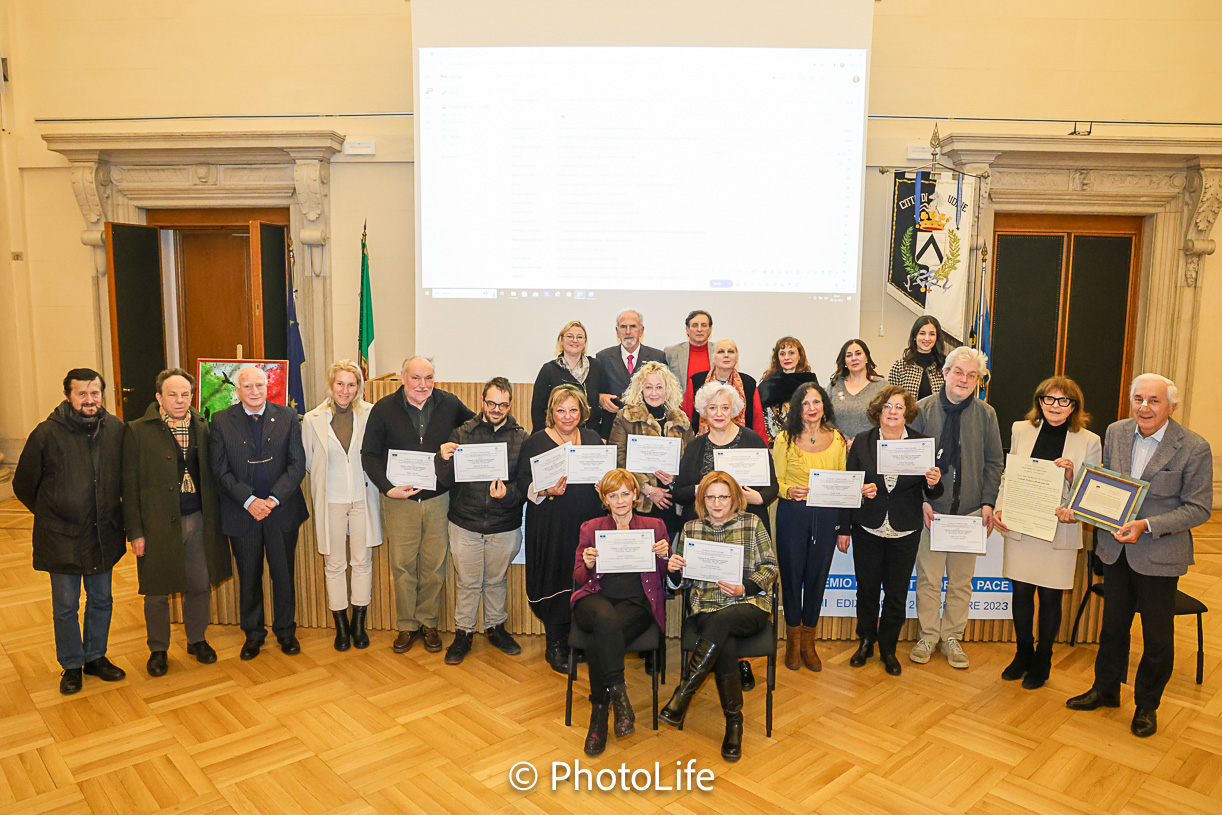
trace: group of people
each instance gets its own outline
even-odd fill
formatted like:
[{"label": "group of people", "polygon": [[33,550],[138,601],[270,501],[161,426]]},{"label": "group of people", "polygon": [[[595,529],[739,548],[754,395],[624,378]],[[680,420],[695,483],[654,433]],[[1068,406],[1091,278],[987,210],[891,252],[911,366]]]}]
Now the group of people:
[{"label": "group of people", "polygon": [[[297,654],[293,566],[299,526],[309,517],[300,485],[307,471],[337,650],[369,647],[365,616],[372,596],[371,548],[388,541],[397,619],[393,651],[444,649],[437,622],[448,561],[455,567],[454,634],[443,661],[457,666],[473,650],[477,630],[505,655],[522,651],[505,627],[508,566],[525,544],[527,601],[546,631],[545,659],[556,672],[568,673],[570,627],[590,633],[591,720],[584,749],[592,756],[605,750],[611,713],[617,738],[633,733],[634,718],[624,679],[625,646],[654,624],[665,632],[665,596],[685,588],[697,643],[661,719],[678,727],[702,682],[713,673],[727,725],[721,755],[732,762],[742,755],[742,692],[755,686],[749,663],[738,659],[734,643],[768,626],[768,593],[779,580],[784,611],[786,668],[820,670],[815,634],[834,551],[852,551],[857,578],[857,647],[848,664],[863,668],[877,648],[886,674],[902,673],[896,651],[914,566],[920,635],[907,656],[926,664],[939,649],[955,669],[970,665],[963,647],[976,555],[932,550],[929,527],[937,514],[973,515],[1005,536],[1004,575],[1013,582],[1016,653],[1001,677],[1036,689],[1047,681],[1064,591],[1071,587],[1082,536],[1071,511],[1057,509],[1060,526],[1052,542],[1011,531],[1005,522],[1004,455],[996,412],[975,394],[988,361],[976,348],[950,346],[935,318],[918,318],[904,353],[883,380],[864,340],[851,339],[839,350],[827,390],[821,385],[798,338],[781,338],[760,381],[740,372],[735,342],[712,340],[712,316],[700,309],[687,316],[687,341],[660,350],[646,347],[642,314],[628,309],[616,318],[617,344],[590,356],[584,326],[572,320],[558,333],[555,356],[541,367],[531,402],[532,434],[513,417],[513,384],[499,376],[484,384],[478,413],[435,385],[433,363],[418,355],[403,362],[400,388],[371,405],[359,367],[346,359],[328,368],[326,399],[306,416],[267,401],[264,371],[249,366],[236,374],[238,403],[205,421],[192,406],[196,380],[177,367],[157,376],[155,404],[126,426],[103,408],[104,379],[92,369],[74,369],[64,379],[65,401],[32,433],[18,464],[13,490],[34,515],[34,566],[50,573],[61,693],[79,692],[85,674],[117,682],[125,673],[106,658],[111,570],[131,542],[144,599],[151,677],[168,672],[169,595],[182,593],[187,652],[203,663],[218,659],[206,639],[210,587],[230,577],[230,550],[237,565],[244,660],[256,659],[267,635],[262,590],[264,563],[271,579],[274,634],[284,654]],[[1132,418],[1110,425],[1105,444],[1090,431],[1081,388],[1063,375],[1039,383],[1030,413],[1013,424],[1012,454],[1051,461],[1065,471],[1065,494],[1084,465],[1099,464],[1149,481],[1151,491],[1137,519],[1097,539],[1106,577],[1104,621],[1093,689],[1067,702],[1075,710],[1119,705],[1133,614],[1142,613],[1145,654],[1136,679],[1133,733],[1149,736],[1173,660],[1172,612],[1176,581],[1192,561],[1191,528],[1209,518],[1213,467],[1207,441],[1170,419],[1178,398],[1173,382],[1147,373],[1132,382]],[[531,461],[559,446],[615,445],[618,465],[596,483],[535,484]],[[649,530],[655,567],[635,575],[598,571],[597,535],[610,530]],[[713,583],[683,579],[687,539],[743,546],[743,579]],[[862,505],[851,510],[807,505],[810,470],[863,471]],[[921,476],[879,473],[878,442],[922,437],[935,439],[936,464]],[[462,445],[505,443],[508,477],[481,482],[457,479],[455,454]],[[628,440],[641,435],[679,440],[678,471],[629,472]],[[769,474],[747,485],[719,466],[719,451],[762,450]],[[391,463],[404,452],[434,454],[435,480],[406,485]],[[82,584],[87,595],[83,629],[77,620]]]}]

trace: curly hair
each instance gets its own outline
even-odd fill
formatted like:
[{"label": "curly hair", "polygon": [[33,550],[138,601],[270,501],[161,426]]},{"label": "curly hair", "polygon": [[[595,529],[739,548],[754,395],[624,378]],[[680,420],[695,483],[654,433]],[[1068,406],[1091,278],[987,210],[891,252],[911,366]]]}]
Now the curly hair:
[{"label": "curly hair", "polygon": [[777,340],[772,349],[769,366],[763,375],[762,379],[766,379],[783,370],[778,358],[780,351],[786,347],[794,347],[798,352],[798,362],[794,372],[810,372],[811,368],[803,345],[798,339],[792,336],[784,336]]},{"label": "curly hair", "polygon": [[666,391],[666,397],[664,405],[668,413],[680,409],[683,399],[683,392],[676,378],[665,364],[653,360],[642,365],[635,371],[629,384],[622,397],[624,406],[645,404],[642,392],[645,378],[652,375],[657,375],[661,377]]},{"label": "curly hair", "polygon": [[791,440],[796,439],[802,434],[804,423],[802,404],[808,393],[813,390],[820,395],[823,405],[823,413],[820,423],[821,428],[835,427],[835,419],[832,403],[826,391],[816,382],[807,382],[798,386],[790,400],[787,414],[785,418],[785,431]]}]

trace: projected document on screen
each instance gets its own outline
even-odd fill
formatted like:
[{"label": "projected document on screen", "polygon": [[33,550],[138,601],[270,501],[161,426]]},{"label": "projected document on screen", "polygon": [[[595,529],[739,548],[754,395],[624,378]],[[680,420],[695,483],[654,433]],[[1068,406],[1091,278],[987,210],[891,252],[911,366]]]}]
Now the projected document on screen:
[{"label": "projected document on screen", "polygon": [[493,298],[505,290],[564,289],[645,291],[855,293],[858,279],[866,70],[865,49],[653,47],[420,47],[418,63],[421,287],[435,297]]}]

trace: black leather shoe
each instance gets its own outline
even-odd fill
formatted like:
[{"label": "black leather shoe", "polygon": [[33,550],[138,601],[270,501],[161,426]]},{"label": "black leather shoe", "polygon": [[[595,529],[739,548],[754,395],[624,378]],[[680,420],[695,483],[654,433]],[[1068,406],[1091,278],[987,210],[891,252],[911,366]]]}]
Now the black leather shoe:
[{"label": "black leather shoe", "polygon": [[147,673],[152,677],[160,677],[165,675],[168,671],[167,652],[162,649],[157,651],[152,651],[146,665]]},{"label": "black leather shoe", "polygon": [[258,656],[262,645],[262,640],[257,640],[247,639],[240,652],[240,659],[244,661],[252,660]]},{"label": "black leather shoe", "polygon": [[107,682],[115,682],[123,680],[126,675],[124,671],[113,664],[104,656],[84,664],[82,668],[84,674],[95,676]]},{"label": "black leather shoe", "polygon": [[1119,696],[1105,695],[1093,688],[1084,693],[1067,700],[1065,704],[1068,709],[1083,711],[1091,711],[1100,707],[1119,708],[1120,704]]},{"label": "black leather shoe", "polygon": [[489,628],[485,632],[489,643],[507,655],[514,656],[521,654],[522,648],[510,634],[506,630],[503,623]]},{"label": "black leather shoe", "polygon": [[370,640],[366,631],[365,626],[367,611],[367,606],[353,606],[352,610],[350,627],[353,646],[358,649],[363,649],[368,648],[370,644]]},{"label": "black leather shoe", "polygon": [[301,652],[300,644],[294,635],[283,638],[276,638],[283,653],[287,655],[295,655]]},{"label": "black leather shoe", "polygon": [[568,675],[568,669],[569,649],[562,644],[561,641],[548,641],[545,651],[545,660],[552,670],[563,675]]},{"label": "black leather shoe", "polygon": [[900,676],[902,673],[902,667],[900,662],[893,653],[891,654],[882,654],[881,657],[886,673],[892,676]]},{"label": "black leather shoe", "polygon": [[214,664],[217,660],[217,655],[214,649],[208,644],[205,639],[195,643],[188,643],[186,650],[188,654],[194,656],[199,663],[206,664]]},{"label": "black leather shoe", "polygon": [[746,660],[739,660],[738,666],[740,677],[740,682],[742,691],[749,691],[754,689],[756,685],[756,681],[750,663]]},{"label": "black leather shoe", "polygon": [[349,650],[352,645],[352,640],[351,627],[346,608],[344,611],[332,611],[336,632],[334,642],[334,650],[342,652]]},{"label": "black leather shoe", "polygon": [[1137,707],[1131,725],[1131,732],[1136,736],[1144,738],[1154,735],[1157,731],[1157,723],[1156,710]]},{"label": "black leather shoe", "polygon": [[78,692],[82,689],[83,679],[81,668],[70,668],[62,671],[59,689],[61,694],[68,695],[74,694]]},{"label": "black leather shoe", "polygon": [[849,663],[850,667],[857,668],[863,667],[867,662],[869,658],[873,656],[874,650],[874,640],[870,638],[864,637],[861,640],[858,648],[850,658]]}]

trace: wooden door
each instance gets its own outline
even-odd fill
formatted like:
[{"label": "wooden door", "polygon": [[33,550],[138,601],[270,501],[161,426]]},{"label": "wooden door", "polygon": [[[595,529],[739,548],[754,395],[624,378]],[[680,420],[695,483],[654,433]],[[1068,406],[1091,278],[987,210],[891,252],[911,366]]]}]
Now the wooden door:
[{"label": "wooden door", "polygon": [[177,279],[178,283],[180,355],[184,368],[195,373],[200,358],[250,358],[254,353],[255,332],[248,306],[250,298],[249,238],[245,228],[188,228],[177,230]]},{"label": "wooden door", "polygon": [[166,366],[166,361],[159,230],[155,227],[115,223],[105,223],[105,238],[114,382],[116,414],[127,421],[142,416],[154,399],[155,378]]},{"label": "wooden door", "polygon": [[1127,415],[1127,390],[1131,377],[1143,219],[1139,217],[998,214],[994,222],[994,269],[991,302],[991,374],[986,397],[998,414],[1005,446],[1009,448],[1010,426],[1031,408],[1034,389],[1047,376],[1064,375],[1075,380],[1085,393],[1086,409],[1093,417],[1092,429],[1101,434],[1108,424]]},{"label": "wooden door", "polygon": [[250,308],[254,355],[258,359],[286,359],[288,321],[287,306],[288,284],[287,249],[287,227],[253,220],[250,224],[249,260],[250,276]]}]

